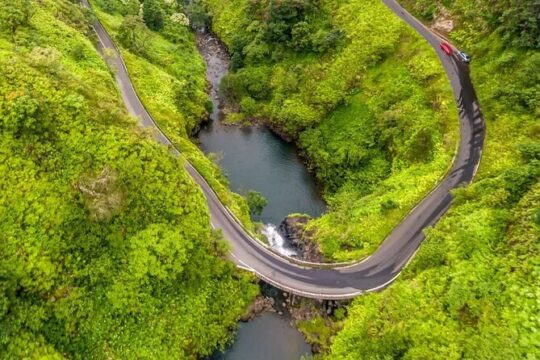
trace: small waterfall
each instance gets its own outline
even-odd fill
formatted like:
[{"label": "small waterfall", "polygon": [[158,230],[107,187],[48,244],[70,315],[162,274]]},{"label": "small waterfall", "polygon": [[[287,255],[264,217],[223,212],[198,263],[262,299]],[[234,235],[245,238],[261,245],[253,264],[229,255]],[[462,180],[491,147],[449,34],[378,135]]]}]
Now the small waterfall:
[{"label": "small waterfall", "polygon": [[272,248],[278,252],[283,255],[290,256],[296,256],[298,255],[296,251],[288,245],[283,237],[278,231],[275,225],[271,224],[266,224],[262,232],[267,238],[269,243]]}]

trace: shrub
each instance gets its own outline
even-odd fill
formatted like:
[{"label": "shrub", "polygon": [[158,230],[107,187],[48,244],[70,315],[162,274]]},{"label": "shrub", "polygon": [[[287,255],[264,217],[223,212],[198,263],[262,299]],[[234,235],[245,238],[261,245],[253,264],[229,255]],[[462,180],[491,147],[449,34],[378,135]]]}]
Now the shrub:
[{"label": "shrub", "polygon": [[33,0],[0,0],[0,27],[9,31],[13,38],[17,30],[20,26],[24,26],[28,24],[35,11]]},{"label": "shrub", "polygon": [[248,96],[244,96],[240,102],[240,106],[241,106],[243,112],[245,112],[248,116],[252,116],[255,115],[258,106],[256,101],[252,98]]},{"label": "shrub", "polygon": [[124,18],[120,27],[118,31],[117,37],[120,42],[124,46],[128,49],[140,54],[144,53],[146,49],[147,42],[150,38],[150,34],[147,29],[143,21],[137,16],[128,15]]},{"label": "shrub", "polygon": [[205,9],[201,0],[195,0],[190,2],[185,9],[186,13],[190,19],[191,25],[194,29],[204,28],[208,26],[210,22],[210,18]]},{"label": "shrub", "polygon": [[143,19],[146,25],[151,29],[157,31],[162,29],[164,25],[164,16],[165,16],[163,8],[161,6],[160,0],[145,0],[143,7]]},{"label": "shrub", "polygon": [[246,198],[250,211],[252,215],[260,216],[261,215],[264,208],[269,203],[266,199],[261,193],[256,191],[251,190],[247,192]]}]

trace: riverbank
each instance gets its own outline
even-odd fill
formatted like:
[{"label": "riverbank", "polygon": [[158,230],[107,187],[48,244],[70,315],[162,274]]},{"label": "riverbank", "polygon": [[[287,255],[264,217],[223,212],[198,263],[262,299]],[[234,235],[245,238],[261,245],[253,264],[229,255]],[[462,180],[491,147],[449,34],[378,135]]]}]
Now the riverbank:
[{"label": "riverbank", "polygon": [[113,38],[120,51],[131,76],[132,82],[138,96],[161,129],[180,151],[182,156],[191,163],[212,187],[217,194],[221,202],[229,208],[247,229],[254,230],[255,226],[250,219],[248,206],[242,196],[230,191],[227,180],[219,167],[207,157],[203,153],[192,140],[191,136],[203,119],[207,119],[209,109],[207,92],[206,69],[205,64],[196,47],[195,36],[189,26],[176,24],[175,34],[151,31],[145,27],[136,30],[137,35],[147,40],[143,49],[134,49],[118,40],[126,17],[118,12],[106,12],[102,10],[100,1],[95,1],[93,9],[107,31]]},{"label": "riverbank", "polygon": [[302,356],[323,355],[328,353],[332,338],[341,329],[346,313],[348,302],[326,301],[302,298],[282,291],[260,280],[260,293],[241,320],[234,342],[225,350],[214,353],[208,360],[242,360],[246,359],[261,360],[298,360]]},{"label": "riverbank", "polygon": [[[152,53],[161,54],[167,51],[171,51],[173,56],[179,49],[157,33],[151,33],[153,41],[149,46],[148,54],[141,55],[133,53],[127,49],[120,47],[130,72],[133,76],[134,86],[144,102],[145,106],[152,114],[157,113],[156,120],[164,130],[192,162],[194,154],[198,156],[199,152],[193,150],[192,145],[186,138],[188,131],[184,132],[179,131],[180,122],[174,122],[174,116],[183,116],[174,111],[164,111],[172,106],[176,106],[183,111],[189,112],[189,108],[181,108],[177,102],[178,98],[171,91],[179,88],[170,89],[163,84],[174,84],[181,86],[176,82],[190,81],[189,77],[176,79],[172,77],[179,74],[174,71],[178,65],[175,56],[172,57],[173,63],[161,63],[164,59],[160,57],[159,61],[155,62]],[[296,175],[298,179],[303,180],[302,176],[298,176],[298,169],[303,170],[307,173],[292,148],[280,147],[284,143],[267,129],[264,134],[270,134],[274,142],[268,148],[272,150],[281,149],[286,151],[278,151],[276,158],[293,159],[292,166],[283,167]],[[115,37],[117,36],[124,20],[117,14],[103,13],[98,11],[99,18],[104,20],[108,31]],[[206,172],[208,162],[205,157],[202,161],[195,161],[198,169],[203,165],[203,172]],[[220,171],[211,167],[211,171],[222,185],[226,183],[220,176]],[[282,216],[276,218],[276,223],[280,222],[287,213],[299,211],[294,207],[289,211],[284,211]],[[292,178],[287,173],[278,175],[277,179]],[[301,190],[307,188],[300,183],[296,186]],[[222,336],[219,340],[218,346],[225,341]],[[167,102],[167,107],[159,106],[163,102]],[[243,296],[248,297],[253,292],[249,291]],[[211,110],[219,109],[218,105]],[[280,153],[286,153],[284,158]],[[264,157],[260,162],[265,163]],[[307,181],[311,180],[306,174]],[[308,198],[310,196],[299,196]]]},{"label": "riverbank", "polygon": [[202,150],[207,154],[214,158],[228,178],[231,190],[244,194],[251,189],[262,193],[268,202],[259,220],[269,226],[277,227],[290,213],[304,213],[313,216],[318,216],[324,212],[325,206],[320,190],[315,180],[298,154],[298,149],[295,145],[282,140],[279,136],[266,127],[260,125],[250,126],[234,126],[226,121],[227,113],[233,111],[234,105],[226,101],[220,90],[221,81],[228,73],[230,60],[225,46],[211,32],[197,31],[197,46],[206,63],[207,71],[208,91],[213,105],[208,122],[202,124],[197,139]]},{"label": "riverbank", "polygon": [[[311,216],[306,215],[289,217],[291,213],[307,213],[313,216],[320,215],[324,209],[324,204],[319,196],[318,188],[297,153],[297,148],[262,125],[231,124],[226,115],[235,112],[235,105],[227,102],[220,91],[220,82],[229,71],[229,57],[225,46],[210,32],[196,31],[197,46],[207,65],[208,92],[213,105],[208,122],[202,124],[197,136],[200,145],[204,152],[215,158],[230,180],[231,190],[240,192],[253,189],[261,192],[267,198],[269,203],[260,220],[266,223],[262,231],[273,248],[280,253],[311,261],[323,260],[316,245],[310,242],[304,227]],[[252,304],[242,319],[236,340],[225,353],[215,354],[213,359],[256,358],[253,351],[267,348],[268,358],[295,359],[312,346],[315,351],[321,351],[321,343],[327,343],[327,339],[321,341],[309,325],[313,319],[329,319],[335,304],[327,302],[318,302],[297,297],[281,291],[261,281],[261,293]],[[294,329],[303,328],[304,335],[311,339],[310,346],[305,345],[303,338]],[[275,334],[288,334],[277,343]]]},{"label": "riverbank", "polygon": [[248,322],[270,313],[280,316],[282,320],[299,331],[309,345],[313,354],[324,354],[328,352],[333,337],[341,328],[347,313],[347,308],[350,302],[348,301],[333,301],[309,299],[285,292],[274,287],[260,280],[260,294],[250,307],[242,319],[243,322]]},{"label": "riverbank", "polygon": [[254,360],[298,360],[302,358],[310,358],[312,354],[310,347],[305,341],[303,337],[297,330],[293,328],[285,318],[275,313],[264,313],[251,321],[240,324],[235,340],[232,346],[224,351],[212,355],[208,360],[243,360],[247,359]]},{"label": "riverbank", "polygon": [[412,208],[434,188],[451,163],[456,147],[459,132],[452,92],[444,72],[432,48],[379,0],[353,1],[337,4],[327,0],[315,4],[299,3],[294,9],[286,3],[270,8],[266,2],[204,0],[212,17],[212,28],[230,48],[235,70],[225,80],[227,95],[238,102],[241,112],[264,123],[295,140],[308,161],[308,165],[324,188],[325,199],[332,205],[323,215],[312,220],[308,225],[326,258],[337,261],[357,260],[372,254],[386,237]]}]

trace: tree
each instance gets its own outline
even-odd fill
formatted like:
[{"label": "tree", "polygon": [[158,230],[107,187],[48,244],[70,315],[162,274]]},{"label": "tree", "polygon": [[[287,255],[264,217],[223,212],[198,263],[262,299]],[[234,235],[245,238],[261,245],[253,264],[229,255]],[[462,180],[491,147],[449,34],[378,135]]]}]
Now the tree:
[{"label": "tree", "polygon": [[155,31],[158,31],[162,29],[164,25],[164,11],[161,6],[159,0],[145,0],[143,7],[143,19],[146,25],[151,29]]},{"label": "tree", "polygon": [[540,48],[540,1],[536,0],[511,0],[509,1],[499,1],[495,7],[495,12],[491,14],[496,19],[503,34],[504,39],[514,45],[529,48]]},{"label": "tree", "polygon": [[191,26],[195,29],[207,27],[210,21],[210,18],[205,9],[202,2],[199,0],[190,1],[186,8],[186,12],[190,20]]},{"label": "tree", "polygon": [[104,2],[100,2],[100,3],[102,10],[106,12],[107,13],[112,14],[116,13],[119,9],[120,7],[120,3],[117,1],[102,1]]},{"label": "tree", "polygon": [[0,130],[11,132],[14,136],[19,137],[26,133],[39,133],[40,125],[39,112],[40,114],[40,104],[31,93],[25,92],[14,92],[10,94],[10,100],[5,103],[6,106],[2,110],[2,102],[0,102]]},{"label": "tree", "polygon": [[98,176],[85,176],[78,182],[76,186],[81,193],[90,215],[94,219],[100,221],[108,220],[113,216],[120,211],[123,199],[123,195],[117,184],[117,173],[109,168],[105,167]]},{"label": "tree", "polygon": [[133,51],[139,53],[143,53],[146,47],[146,43],[150,35],[145,25],[138,16],[126,16],[123,21],[119,29],[118,35],[118,39],[124,46]]},{"label": "tree", "polygon": [[267,199],[259,192],[251,190],[247,192],[246,198],[250,211],[252,215],[260,216],[261,215],[264,208],[268,203]]},{"label": "tree", "polygon": [[122,5],[121,11],[123,15],[138,15],[139,13],[140,8],[140,4],[138,0],[124,0],[123,3],[123,7]]},{"label": "tree", "polygon": [[281,42],[290,41],[292,36],[292,30],[295,24],[304,19],[306,14],[315,11],[316,9],[315,3],[309,0],[294,1],[290,0],[286,0],[284,1],[270,1],[268,13],[267,28],[267,36],[272,41]]},{"label": "tree", "polygon": [[17,29],[21,26],[27,25],[34,13],[34,5],[32,0],[0,0],[0,27],[9,31],[14,38]]},{"label": "tree", "polygon": [[337,46],[339,42],[346,36],[343,31],[338,29],[334,29],[329,31],[321,29],[315,33],[312,37],[312,44],[313,50],[320,53],[324,53]]},{"label": "tree", "polygon": [[311,45],[310,36],[311,31],[310,26],[306,21],[302,21],[295,24],[292,29],[292,37],[291,44],[294,49],[299,50],[304,50],[308,49]]},{"label": "tree", "polygon": [[416,162],[423,162],[427,161],[431,158],[433,150],[434,144],[433,138],[432,131],[426,127],[423,127],[413,134],[407,143],[406,157],[411,163]]}]

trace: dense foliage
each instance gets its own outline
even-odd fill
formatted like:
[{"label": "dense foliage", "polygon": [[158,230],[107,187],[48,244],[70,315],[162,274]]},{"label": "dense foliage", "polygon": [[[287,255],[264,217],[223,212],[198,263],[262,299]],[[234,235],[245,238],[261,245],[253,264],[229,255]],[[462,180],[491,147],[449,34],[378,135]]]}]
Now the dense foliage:
[{"label": "dense foliage", "polygon": [[142,17],[145,23],[150,29],[155,30],[161,30],[164,25],[164,16],[165,16],[161,0],[145,0],[142,5],[143,5],[143,15]]},{"label": "dense foliage", "polygon": [[[540,40],[527,21],[519,20],[520,14],[538,15],[538,11],[532,12],[534,1],[475,1],[455,1],[446,10],[438,1],[405,1],[417,15],[428,14],[429,19],[443,15],[454,19],[458,27],[449,35],[474,55],[471,70],[488,128],[486,145],[478,175],[473,185],[457,191],[453,207],[440,223],[427,233],[427,238],[414,260],[394,285],[383,292],[359,298],[353,302],[343,331],[338,334],[333,344],[331,358],[340,359],[380,358],[507,359],[531,359],[540,357],[540,292],[538,286],[540,279],[540,224],[537,219],[540,208],[540,188],[538,181],[540,174],[540,102],[539,53],[534,44]],[[498,11],[519,16],[513,19],[499,19],[495,22],[483,23],[477,20],[493,17]]]},{"label": "dense foliage", "polygon": [[[197,147],[188,138],[198,127],[200,121],[207,117],[210,103],[206,93],[207,87],[204,62],[196,47],[194,35],[190,28],[190,22],[184,14],[182,7],[175,2],[157,2],[164,15],[164,24],[159,32],[150,31],[144,19],[130,9],[139,7],[137,0],[126,2],[119,0],[96,0],[91,2],[100,20],[119,46],[137,92],[145,105],[159,125],[187,159],[191,162],[212,186],[222,200],[248,228],[253,228],[249,215],[249,208],[242,197],[229,191],[228,182],[216,164],[208,160]],[[132,6],[133,1],[138,6]]]},{"label": "dense foliage", "polygon": [[[325,183],[330,212],[310,224],[325,254],[342,260],[368,254],[409,208],[432,186],[448,162],[455,139],[456,116],[449,92],[444,90],[440,66],[423,44],[377,1],[228,1],[206,0],[214,29],[230,47],[238,69],[224,83],[224,89],[239,103],[241,111],[253,117],[262,117],[277,130],[297,139],[309,158],[318,177]],[[332,345],[330,357],[338,359],[385,358],[470,358],[487,359],[536,358],[540,355],[539,320],[540,241],[539,132],[540,103],[538,1],[404,0],[404,4],[425,20],[453,19],[456,27],[449,36],[473,55],[471,70],[489,130],[481,165],[474,185],[457,191],[454,206],[442,221],[428,232],[426,242],[400,279],[387,290],[355,299]],[[345,33],[332,48],[318,54],[310,39],[318,28]],[[331,336],[319,317],[301,326],[324,350]],[[278,6],[293,20],[287,27],[278,26],[283,39],[277,47],[272,37]],[[306,42],[298,47],[293,40],[296,28]]]},{"label": "dense foliage", "polygon": [[237,70],[224,79],[223,88],[239,105],[242,112],[253,118],[260,118],[286,136],[296,139],[309,161],[309,165],[324,186],[329,212],[309,225],[326,257],[342,260],[356,259],[371,253],[388,233],[402,218],[437,182],[447,169],[455,149],[457,128],[454,105],[448,83],[432,49],[378,0],[316,1],[222,1],[206,0],[214,30],[229,46]]},{"label": "dense foliage", "polygon": [[34,10],[34,4],[29,0],[16,0],[12,1],[2,0],[0,4],[2,11],[0,14],[0,25],[3,29],[8,31],[14,39],[14,37],[18,28],[23,25],[28,25],[30,19],[33,14]]},{"label": "dense foliage", "polygon": [[258,216],[262,214],[264,208],[268,203],[267,199],[259,192],[251,190],[246,195],[246,200],[248,204],[251,214]]},{"label": "dense foliage", "polygon": [[156,144],[149,135],[136,128],[134,119],[128,117],[111,73],[87,37],[91,35],[87,12],[69,1],[2,1],[1,7],[22,15],[15,27],[1,18],[0,47],[0,289],[0,357],[8,359],[23,358],[192,358],[207,354],[227,342],[238,318],[256,291],[255,287],[224,258],[226,249],[219,235],[210,230],[207,208],[201,192],[183,169],[183,160],[170,156],[167,149]]},{"label": "dense foliage", "polygon": [[453,18],[460,23],[457,33],[484,32],[497,32],[508,45],[520,48],[540,49],[540,2],[536,0],[516,0],[496,1],[482,0],[473,2],[466,0],[441,1],[427,0],[403,0],[402,3],[406,5],[418,15],[427,20],[433,20],[450,10]]},{"label": "dense foliage", "polygon": [[[173,158],[127,116],[111,74],[90,41],[89,13],[68,0],[0,0],[0,206],[0,358],[159,358],[204,356],[230,339],[230,330],[256,290],[248,280],[223,259],[226,248],[217,233],[211,231],[203,196],[183,169],[182,159]],[[400,219],[437,181],[450,162],[456,139],[456,117],[447,82],[431,49],[377,0],[218,0],[199,0],[184,7],[196,27],[209,22],[209,11],[213,28],[231,48],[235,70],[224,82],[224,88],[248,117],[259,118],[300,143],[318,177],[325,185],[330,212],[310,224],[326,255],[343,260],[369,254]],[[439,224],[428,231],[426,240],[411,265],[388,290],[355,299],[344,320],[342,311],[334,317],[343,324],[328,326],[322,318],[300,324],[311,340],[327,344],[335,330],[344,327],[333,339],[330,358],[476,358],[482,359],[539,358],[540,294],[537,285],[540,279],[540,144],[540,63],[537,1],[404,0],[413,12],[430,20],[449,15],[458,25],[450,36],[474,55],[471,70],[487,122],[489,135],[475,184],[457,191],[453,207]],[[165,131],[212,184],[222,199],[248,222],[248,204],[227,190],[219,170],[187,139],[206,112],[204,68],[187,21],[176,1],[144,0],[96,0],[97,14],[118,42],[140,97]],[[264,201],[252,193],[251,210],[257,210]]]}]

